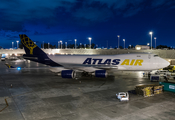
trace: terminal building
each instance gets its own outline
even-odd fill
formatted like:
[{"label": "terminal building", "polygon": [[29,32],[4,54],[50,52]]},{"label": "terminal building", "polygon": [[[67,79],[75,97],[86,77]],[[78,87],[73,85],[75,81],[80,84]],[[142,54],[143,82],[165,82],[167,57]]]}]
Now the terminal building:
[{"label": "terminal building", "polygon": [[137,50],[146,50],[151,48],[147,45],[136,45],[135,48]]}]

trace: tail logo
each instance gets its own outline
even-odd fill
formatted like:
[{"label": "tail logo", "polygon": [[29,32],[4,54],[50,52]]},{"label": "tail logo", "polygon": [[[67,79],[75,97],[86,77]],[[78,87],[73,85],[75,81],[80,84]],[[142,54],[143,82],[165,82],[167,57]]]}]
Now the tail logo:
[{"label": "tail logo", "polygon": [[6,64],[8,68],[11,68],[11,65]]},{"label": "tail logo", "polygon": [[23,38],[22,36],[21,41],[25,47],[26,47],[30,50],[30,54],[33,55],[33,49],[38,46],[36,44],[35,45],[33,41],[29,39],[30,38],[23,35]]},{"label": "tail logo", "polygon": [[8,64],[8,63],[4,64],[9,68],[14,68],[14,67]]}]

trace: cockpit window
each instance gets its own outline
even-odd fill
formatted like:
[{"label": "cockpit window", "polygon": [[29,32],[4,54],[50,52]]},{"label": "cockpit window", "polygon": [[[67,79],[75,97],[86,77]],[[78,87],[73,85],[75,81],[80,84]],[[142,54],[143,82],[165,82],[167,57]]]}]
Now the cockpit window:
[{"label": "cockpit window", "polygon": [[154,57],[158,57],[158,55],[154,55]]}]

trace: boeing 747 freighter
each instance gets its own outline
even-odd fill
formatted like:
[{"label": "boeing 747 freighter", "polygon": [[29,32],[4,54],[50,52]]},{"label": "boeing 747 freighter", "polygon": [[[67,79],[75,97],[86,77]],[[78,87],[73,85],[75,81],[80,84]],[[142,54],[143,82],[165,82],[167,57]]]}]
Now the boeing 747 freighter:
[{"label": "boeing 747 freighter", "polygon": [[47,68],[54,72],[58,72],[62,77],[63,78],[76,78],[77,76],[77,72],[82,73],[82,75],[93,74],[97,77],[106,77],[108,72],[121,71],[150,71],[160,69],[166,67],[170,64],[169,62],[161,58],[157,55],[153,54],[147,54],[139,53],[129,54],[109,55],[49,55],[47,54],[43,51],[28,37],[24,34],[20,34],[20,39],[26,53],[23,56],[25,59],[51,66],[51,68]]}]

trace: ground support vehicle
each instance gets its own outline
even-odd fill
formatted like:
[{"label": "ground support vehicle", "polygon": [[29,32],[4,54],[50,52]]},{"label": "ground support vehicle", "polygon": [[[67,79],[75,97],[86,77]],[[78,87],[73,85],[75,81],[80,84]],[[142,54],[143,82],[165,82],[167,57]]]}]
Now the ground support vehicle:
[{"label": "ground support vehicle", "polygon": [[127,92],[120,92],[116,94],[116,97],[121,101],[129,101],[129,93]]},{"label": "ground support vehicle", "polygon": [[160,79],[160,75],[151,75],[150,78],[151,83],[153,81],[159,81]]},{"label": "ground support vehicle", "polygon": [[159,82],[159,84],[164,86],[163,89],[163,90],[173,92],[175,92],[175,82],[168,82],[164,81],[166,82]]}]

